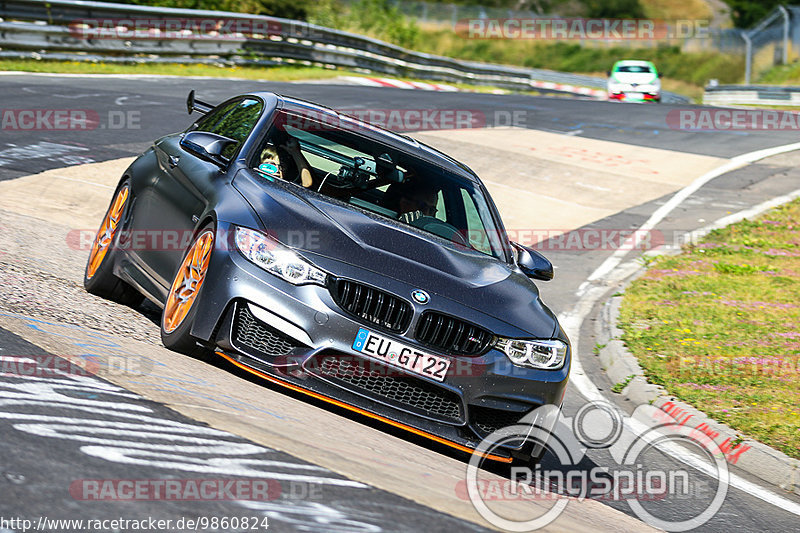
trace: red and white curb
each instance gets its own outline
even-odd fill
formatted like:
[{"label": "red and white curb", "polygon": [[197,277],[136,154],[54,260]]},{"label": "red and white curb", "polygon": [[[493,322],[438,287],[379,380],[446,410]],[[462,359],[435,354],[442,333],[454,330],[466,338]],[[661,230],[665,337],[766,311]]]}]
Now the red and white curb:
[{"label": "red and white curb", "polygon": [[445,84],[438,84],[422,82],[413,82],[387,78],[360,77],[354,76],[348,76],[343,79],[356,84],[375,87],[390,87],[395,88],[453,92],[460,91],[457,87]]},{"label": "red and white curb", "polygon": [[531,80],[530,85],[535,88],[554,90],[587,96],[603,100],[607,100],[607,92],[603,90],[562,84],[551,82],[546,82]]},{"label": "red and white curb", "polygon": [[[348,82],[364,86],[379,87],[386,87],[406,89],[416,89],[421,90],[454,92],[460,90],[452,85],[421,82],[404,81],[395,79],[385,78],[347,76],[342,78]],[[531,80],[529,85],[533,88],[546,89],[570,93],[594,98],[603,100],[607,100],[607,94],[604,90],[547,82]]]}]

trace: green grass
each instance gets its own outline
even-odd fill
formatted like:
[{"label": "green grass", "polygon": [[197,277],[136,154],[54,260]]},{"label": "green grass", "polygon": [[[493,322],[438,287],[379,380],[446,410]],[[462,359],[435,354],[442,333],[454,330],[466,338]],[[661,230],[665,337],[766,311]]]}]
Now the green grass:
[{"label": "green grass", "polygon": [[640,0],[646,18],[661,20],[709,20],[713,15],[708,3],[703,0],[684,0],[677,2],[674,0]]},{"label": "green grass", "polygon": [[800,204],[799,200],[776,209],[753,221],[747,220],[709,234],[701,244],[689,247],[679,256],[663,256],[656,259],[647,272],[625,291],[619,325],[624,330],[623,340],[638,359],[650,381],[664,386],[668,392],[744,434],[800,459],[800,298]]},{"label": "green grass", "polygon": [[617,394],[620,394],[635,376],[633,374],[626,377],[626,378],[612,386],[611,391]]},{"label": "green grass", "polygon": [[13,60],[1,59],[0,70],[35,72],[90,74],[126,74],[223,77],[277,81],[289,81],[313,79],[326,79],[344,75],[357,75],[351,72],[314,67],[294,66],[266,67],[231,67],[203,65],[163,64],[148,63],[138,64],[130,64],[48,61],[27,59],[23,60]]},{"label": "green grass", "polygon": [[[0,71],[15,71],[49,73],[92,74],[118,74],[194,76],[265,80],[280,82],[329,79],[341,76],[365,76],[365,74],[344,70],[316,67],[294,66],[264,67],[221,67],[205,65],[165,64],[127,64],[33,60],[12,60],[0,59]],[[450,85],[466,91],[482,93],[502,93],[510,91],[495,86],[473,85],[462,83],[447,83]],[[431,81],[405,77],[392,77],[405,81]],[[527,94],[541,94],[538,90],[523,91]]]},{"label": "green grass", "polygon": [[800,84],[800,63],[793,63],[789,65],[780,65],[772,67],[761,75],[755,82],[758,83],[780,85],[796,85]]},{"label": "green grass", "polygon": [[595,355],[599,355],[600,351],[608,345],[606,344],[598,344],[600,343],[596,344],[594,348],[593,347],[593,352]]}]

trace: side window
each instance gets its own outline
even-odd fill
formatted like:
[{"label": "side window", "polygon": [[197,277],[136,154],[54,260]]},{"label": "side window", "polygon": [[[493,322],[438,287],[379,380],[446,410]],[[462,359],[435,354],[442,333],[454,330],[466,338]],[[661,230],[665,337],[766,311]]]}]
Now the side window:
[{"label": "side window", "polygon": [[486,234],[477,208],[469,192],[465,189],[461,189],[461,198],[463,202],[467,225],[467,235],[469,244],[474,248],[484,253],[491,254],[491,247]]},{"label": "side window", "polygon": [[216,108],[196,121],[196,126],[190,130],[195,131],[211,132],[213,128],[220,120],[223,117],[239,104],[239,101],[237,100]]},{"label": "side window", "polygon": [[447,221],[447,212],[445,206],[445,200],[442,191],[439,191],[437,196],[436,207],[436,212],[435,217],[443,221]]},{"label": "side window", "polygon": [[260,101],[253,99],[244,99],[229,103],[217,113],[216,110],[199,122],[196,131],[205,131],[227,137],[236,140],[237,144],[228,146],[221,154],[225,157],[230,158],[253,129],[263,109],[263,105]]}]

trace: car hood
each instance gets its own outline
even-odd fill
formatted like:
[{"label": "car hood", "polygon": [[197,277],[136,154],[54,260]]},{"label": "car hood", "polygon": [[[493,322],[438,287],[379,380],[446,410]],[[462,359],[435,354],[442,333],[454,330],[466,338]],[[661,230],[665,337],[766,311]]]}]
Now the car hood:
[{"label": "car hood", "polygon": [[634,83],[639,84],[653,84],[659,78],[653,73],[641,73],[619,72],[614,72],[610,79],[610,83],[619,83],[630,84]]},{"label": "car hood", "polygon": [[309,257],[313,254],[349,264],[386,276],[479,311],[527,332],[536,337],[551,337],[556,327],[556,319],[550,310],[541,303],[537,287],[516,269],[502,261],[479,253],[456,249],[437,237],[317,194],[308,193],[289,183],[278,183],[267,189],[260,183],[262,179],[247,172],[239,172],[233,184],[250,203],[260,218],[267,233]]}]

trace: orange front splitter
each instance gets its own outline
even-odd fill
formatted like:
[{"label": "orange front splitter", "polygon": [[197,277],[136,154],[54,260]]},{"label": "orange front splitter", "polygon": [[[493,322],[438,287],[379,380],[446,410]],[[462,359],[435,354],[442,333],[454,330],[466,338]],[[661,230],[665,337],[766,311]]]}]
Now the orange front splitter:
[{"label": "orange front splitter", "polygon": [[[387,418],[335,399],[288,382],[252,368],[237,361],[223,352],[217,351],[216,353],[234,365],[244,370],[283,387],[344,408],[409,432],[467,453],[474,453],[473,449],[457,443]],[[514,459],[490,454],[483,454],[483,458],[504,463],[511,463]]]}]

